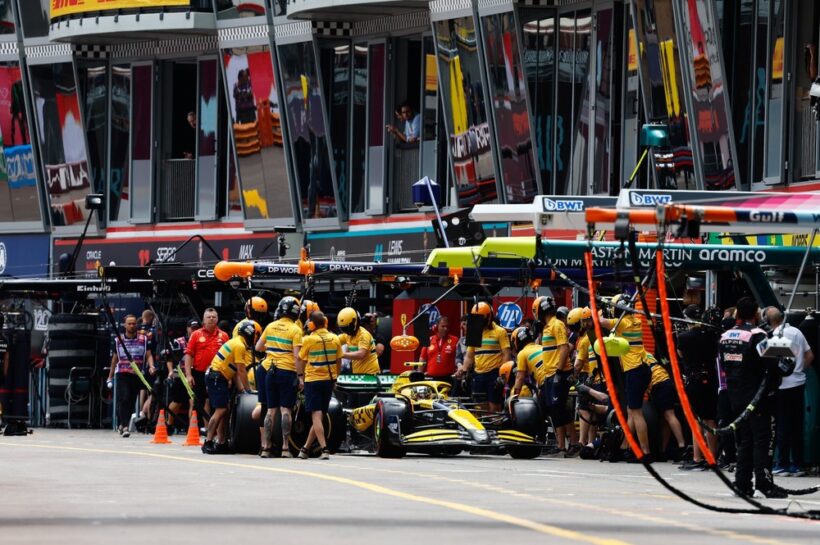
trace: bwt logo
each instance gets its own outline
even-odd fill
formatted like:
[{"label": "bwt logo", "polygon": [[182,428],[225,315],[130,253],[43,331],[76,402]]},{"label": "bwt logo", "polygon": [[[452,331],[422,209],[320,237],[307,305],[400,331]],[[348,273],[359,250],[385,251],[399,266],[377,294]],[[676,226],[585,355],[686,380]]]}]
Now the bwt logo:
[{"label": "bwt logo", "polygon": [[630,203],[635,206],[653,206],[661,204],[667,204],[672,202],[672,195],[668,194],[641,194],[633,192],[630,195]]},{"label": "bwt logo", "polygon": [[543,206],[545,211],[567,211],[580,212],[584,210],[584,202],[581,200],[554,200],[546,198],[543,201]]}]

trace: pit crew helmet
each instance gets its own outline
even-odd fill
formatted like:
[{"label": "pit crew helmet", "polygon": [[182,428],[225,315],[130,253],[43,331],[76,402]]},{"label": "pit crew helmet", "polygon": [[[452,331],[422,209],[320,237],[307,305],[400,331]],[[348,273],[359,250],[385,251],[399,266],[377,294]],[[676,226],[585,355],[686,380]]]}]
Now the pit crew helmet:
[{"label": "pit crew helmet", "polygon": [[533,315],[538,322],[545,324],[546,322],[546,316],[549,314],[555,314],[557,309],[554,299],[550,296],[540,296],[534,300],[532,307]]},{"label": "pit crew helmet", "polygon": [[470,313],[474,315],[478,315],[483,316],[485,321],[484,325],[485,329],[491,326],[493,319],[493,310],[491,305],[487,303],[482,301],[483,302],[477,302],[471,309]]},{"label": "pit crew helmet", "polygon": [[274,315],[274,319],[279,319],[283,317],[290,318],[294,320],[298,319],[299,315],[300,305],[299,300],[291,296],[285,296],[279,301]]},{"label": "pit crew helmet", "polygon": [[248,347],[253,347],[262,331],[260,325],[256,322],[252,320],[248,320],[240,325],[237,335],[243,338]]},{"label": "pit crew helmet", "polygon": [[511,333],[511,342],[516,352],[518,352],[524,348],[528,344],[535,342],[535,336],[530,328],[519,326]]},{"label": "pit crew helmet", "polygon": [[578,324],[582,321],[588,319],[592,318],[591,310],[587,307],[576,307],[571,310],[567,316],[567,325],[571,325],[570,326]]},{"label": "pit crew helmet", "polygon": [[355,335],[359,328],[360,320],[359,313],[351,307],[345,307],[337,314],[337,325],[342,332],[351,335]]}]

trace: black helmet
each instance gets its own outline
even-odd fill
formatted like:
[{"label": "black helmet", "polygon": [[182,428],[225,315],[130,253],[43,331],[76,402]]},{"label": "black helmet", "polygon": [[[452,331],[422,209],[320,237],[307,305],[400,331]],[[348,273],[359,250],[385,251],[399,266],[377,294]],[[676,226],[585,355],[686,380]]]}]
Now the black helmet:
[{"label": "black helmet", "polygon": [[261,327],[255,321],[249,320],[243,322],[237,332],[237,336],[241,337],[245,340],[247,347],[253,347],[255,344],[258,337],[261,333]]},{"label": "black helmet", "polygon": [[695,320],[699,320],[702,315],[702,313],[699,306],[694,304],[690,304],[683,310],[683,314],[685,318],[695,321]]},{"label": "black helmet", "polygon": [[514,330],[511,335],[511,340],[514,348],[517,352],[524,348],[527,345],[535,341],[535,337],[531,329],[523,326],[520,326]]},{"label": "black helmet", "polygon": [[275,311],[274,319],[278,319],[285,317],[295,320],[299,318],[300,306],[299,300],[291,296],[284,296],[279,302]]},{"label": "black helmet", "polygon": [[715,306],[711,306],[705,310],[701,318],[702,322],[711,326],[715,328],[721,328],[721,324],[723,319],[723,312],[719,308]]}]

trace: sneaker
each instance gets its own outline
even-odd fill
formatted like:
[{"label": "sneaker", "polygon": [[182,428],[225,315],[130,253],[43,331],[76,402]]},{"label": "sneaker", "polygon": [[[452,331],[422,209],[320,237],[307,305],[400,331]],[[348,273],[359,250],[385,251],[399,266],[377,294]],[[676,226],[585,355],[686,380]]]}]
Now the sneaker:
[{"label": "sneaker", "polygon": [[262,458],[270,458],[272,457],[270,449],[261,449],[259,453],[259,457]]},{"label": "sneaker", "polygon": [[130,437],[130,432],[128,429],[124,429],[121,434],[122,438],[126,438]]},{"label": "sneaker", "polygon": [[786,474],[790,473],[788,469],[778,464],[776,465],[775,465],[771,472],[773,476],[787,476],[784,474]]},{"label": "sneaker", "polygon": [[755,492],[750,482],[748,485],[739,485],[738,483],[734,483],[733,487],[734,489],[734,495],[738,497],[753,497]]},{"label": "sneaker", "polygon": [[305,460],[309,458],[309,455],[306,449],[302,448],[303,449],[300,449],[298,456],[299,459],[301,459]]},{"label": "sneaker", "polygon": [[765,498],[774,499],[784,499],[788,497],[788,493],[783,489],[772,484],[764,488],[758,488],[757,492],[761,493]]},{"label": "sneaker", "polygon": [[802,470],[799,466],[793,464],[789,467],[788,472],[788,476],[795,477],[802,477],[806,475],[806,472]]},{"label": "sneaker", "polygon": [[124,428],[121,426],[120,425],[117,429],[119,435],[122,436],[124,431]]},{"label": "sneaker", "polygon": [[564,454],[564,458],[573,458],[577,456],[580,452],[584,445],[579,444],[575,444],[570,446]]},{"label": "sneaker", "polygon": [[213,454],[214,446],[214,442],[211,440],[206,440],[202,446],[201,451],[206,454]]},{"label": "sneaker", "polygon": [[702,460],[697,462],[693,461],[688,461],[683,464],[679,466],[679,469],[683,471],[706,471],[707,467],[706,461]]},{"label": "sneaker", "polygon": [[227,454],[231,454],[231,450],[227,442],[223,443],[218,443],[214,445],[214,453],[217,454],[222,455]]},{"label": "sneaker", "polygon": [[293,458],[293,456],[289,449],[286,447],[282,449],[281,454],[281,458]]},{"label": "sneaker", "polygon": [[329,457],[329,452],[327,448],[323,448],[321,453],[319,457],[320,460],[329,460],[330,456]]}]

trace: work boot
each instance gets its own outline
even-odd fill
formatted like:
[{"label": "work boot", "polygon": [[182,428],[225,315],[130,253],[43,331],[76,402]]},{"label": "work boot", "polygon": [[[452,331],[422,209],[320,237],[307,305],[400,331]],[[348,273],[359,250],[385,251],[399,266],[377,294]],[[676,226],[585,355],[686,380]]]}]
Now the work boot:
[{"label": "work boot", "polygon": [[227,442],[223,443],[216,443],[214,447],[214,454],[224,455],[232,453],[230,448]]},{"label": "work boot", "polygon": [[751,483],[745,484],[740,484],[735,482],[733,486],[734,492],[735,495],[741,497],[754,497],[754,489]]}]

